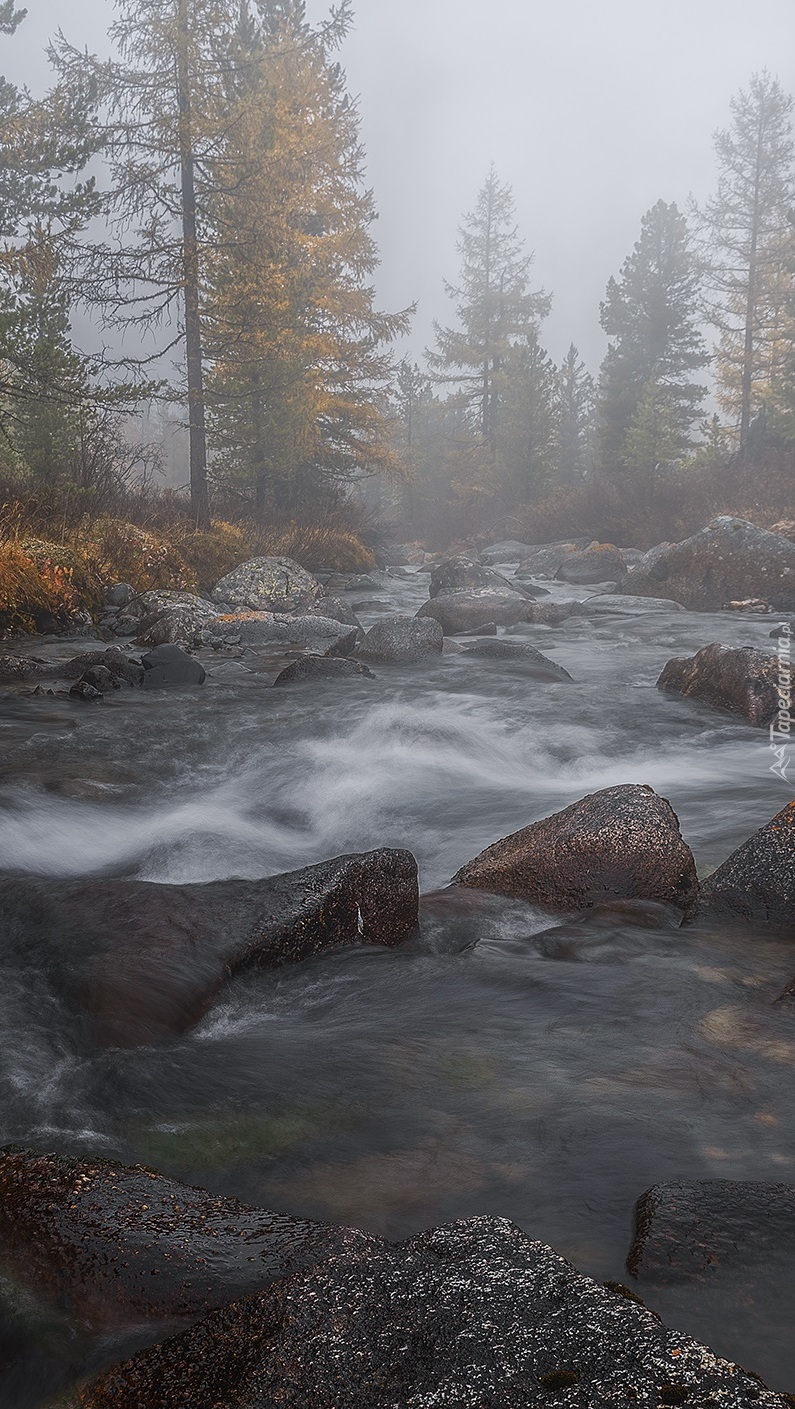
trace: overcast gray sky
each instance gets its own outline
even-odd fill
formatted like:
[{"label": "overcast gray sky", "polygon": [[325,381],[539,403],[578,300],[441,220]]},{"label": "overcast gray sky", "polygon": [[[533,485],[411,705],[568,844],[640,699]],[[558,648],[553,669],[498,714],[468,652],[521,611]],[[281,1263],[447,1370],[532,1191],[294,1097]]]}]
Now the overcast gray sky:
[{"label": "overcast gray sky", "polygon": [[[795,5],[789,0],[487,0],[355,0],[356,26],[341,52],[352,92],[359,96],[369,176],[381,215],[375,231],[383,259],[377,286],[384,308],[419,303],[411,350],[418,356],[431,336],[432,320],[451,316],[442,281],[457,276],[456,227],[471,206],[491,160],[515,191],[519,226],[535,256],[536,281],[554,295],[553,312],[544,329],[545,344],[558,360],[573,339],[594,371],[604,349],[597,308],[609,274],[616,273],[636,238],[642,213],[659,198],[685,205],[690,194],[703,198],[714,184],[712,133],[728,120],[728,99],[756,70],[766,67],[795,93]],[[115,10],[110,0],[28,0],[29,17],[14,38],[2,38],[1,72],[39,88],[47,75],[41,56],[47,37],[59,24],[74,41],[97,49]],[[307,0],[310,18],[318,19],[328,10],[322,0]]]}]

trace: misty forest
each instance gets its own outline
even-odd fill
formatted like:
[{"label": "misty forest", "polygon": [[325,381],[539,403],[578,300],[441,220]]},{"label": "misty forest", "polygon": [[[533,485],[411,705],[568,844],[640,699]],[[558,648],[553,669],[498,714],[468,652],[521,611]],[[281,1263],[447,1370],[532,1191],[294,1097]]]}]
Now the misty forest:
[{"label": "misty forest", "polygon": [[[795,95],[776,70],[793,35],[769,27],[735,88],[706,71],[700,101],[709,186],[692,195],[687,174],[637,206],[632,236],[608,258],[585,169],[560,175],[580,204],[578,258],[600,268],[601,297],[551,285],[550,247],[571,243],[559,187],[528,190],[507,145],[483,163],[462,137],[453,183],[432,129],[416,158],[417,204],[405,214],[438,277],[436,297],[384,298],[400,241],[378,226],[390,166],[371,184],[362,99],[345,68],[358,21],[354,0],[328,8],[287,0],[89,0],[103,19],[88,47],[71,36],[68,7],[49,33],[36,9],[0,6],[0,562],[0,1015],[0,1409],[738,1409],[795,1406],[795,820],[791,674],[795,610]],[[606,206],[649,186],[605,151],[596,163]],[[427,198],[430,159],[444,188],[468,193],[445,229]],[[545,59],[580,132],[599,117],[549,56]],[[525,33],[530,8],[498,0],[505,54]],[[23,83],[24,56],[46,49],[47,84]],[[617,43],[621,0],[602,0],[605,40]],[[410,131],[412,76],[391,127]],[[523,145],[554,144],[555,113]],[[415,52],[433,51],[436,0]],[[725,13],[740,49],[751,20]]]}]

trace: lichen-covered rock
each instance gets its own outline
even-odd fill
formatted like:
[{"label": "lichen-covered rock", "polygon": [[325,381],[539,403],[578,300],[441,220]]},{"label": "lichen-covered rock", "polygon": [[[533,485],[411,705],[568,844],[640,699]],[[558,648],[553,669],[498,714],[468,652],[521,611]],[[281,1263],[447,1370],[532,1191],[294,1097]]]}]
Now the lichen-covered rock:
[{"label": "lichen-covered rock", "polygon": [[364,663],[345,658],[309,655],[305,655],[287,665],[279,674],[274,681],[275,686],[359,677],[376,678]]},{"label": "lichen-covered rock", "polygon": [[54,672],[42,662],[37,662],[25,657],[21,657],[13,655],[0,655],[0,685],[15,683],[37,678]]},{"label": "lichen-covered rock", "polygon": [[327,595],[317,599],[306,611],[305,616],[318,616],[362,631],[360,622],[354,610],[349,604],[341,602],[338,598]]},{"label": "lichen-covered rock", "polygon": [[690,1280],[707,1281],[714,1276],[746,1268],[752,1264],[783,1253],[791,1260],[795,1257],[795,1187],[782,1183],[714,1179],[702,1181],[672,1181],[655,1184],[642,1195],[635,1207],[633,1238],[626,1266],[631,1275],[649,1284],[664,1284]]},{"label": "lichen-covered rock", "polygon": [[29,1292],[68,1311],[75,1320],[96,1328],[111,1328],[150,1318],[192,1318],[234,1301],[300,1268],[311,1266],[329,1256],[378,1248],[379,1240],[357,1230],[333,1226],[258,1209],[173,1180],[139,1165],[127,1166],[102,1158],[80,1159],[9,1147],[0,1151],[0,1259]]},{"label": "lichen-covered rock", "polygon": [[146,1045],[192,1027],[230,976],[251,968],[273,968],[358,942],[396,946],[408,938],[418,922],[418,866],[409,851],[381,849],[369,853],[343,856],[302,870],[260,880],[228,880],[182,885],[157,884],[123,878],[95,878],[71,882],[24,877],[0,878],[0,921],[8,948],[15,942],[23,955],[34,949],[52,986],[90,1017],[95,1034],[103,1043],[120,1046]]},{"label": "lichen-covered rock", "polygon": [[487,659],[498,659],[521,664],[531,678],[555,681],[571,681],[571,675],[561,666],[549,658],[529,643],[499,638],[495,639],[484,639],[473,644],[467,644],[465,650],[466,654]]},{"label": "lichen-covered rock", "polygon": [[164,611],[178,608],[191,610],[198,614],[205,613],[211,615],[217,614],[207,599],[190,592],[164,589],[152,589],[135,597],[119,610],[119,617],[133,618],[139,623]]},{"label": "lichen-covered rock", "polygon": [[439,622],[445,635],[453,635],[471,630],[485,624],[509,625],[532,619],[534,603],[520,592],[498,591],[491,588],[448,590],[424,604],[417,613],[417,618],[431,618]]},{"label": "lichen-covered rock", "polygon": [[701,885],[698,904],[698,919],[738,923],[795,936],[795,803],[790,803],[735,851]]},{"label": "lichen-covered rock", "polygon": [[431,661],[442,654],[443,634],[441,626],[435,621],[394,615],[385,617],[379,621],[366,633],[357,650],[357,657],[374,663],[415,664]]},{"label": "lichen-covered rock", "polygon": [[514,596],[518,593],[524,596],[544,595],[546,589],[533,589],[511,584],[506,578],[492,568],[483,566],[470,558],[460,556],[447,559],[433,567],[430,574],[429,597],[433,599],[449,592],[477,590],[485,589],[501,595]]},{"label": "lichen-covered rock", "polygon": [[744,520],[721,516],[692,536],[676,544],[662,545],[650,551],[622,580],[621,589],[635,595],[672,597],[689,610],[719,611],[727,601],[762,597],[777,609],[787,610],[795,608],[795,543]]},{"label": "lichen-covered rock", "polygon": [[260,612],[303,613],[322,595],[322,588],[314,576],[290,558],[266,556],[250,560],[234,569],[219,581],[211,594],[214,601],[239,609]]},{"label": "lichen-covered rock", "polygon": [[77,1409],[272,1409],[498,1409],[538,1409],[547,1403],[586,1409],[655,1409],[666,1404],[720,1405],[724,1409],[785,1409],[786,1398],[766,1390],[759,1380],[679,1332],[669,1330],[642,1303],[580,1274],[570,1263],[505,1220],[482,1217],[460,1221],[368,1255],[340,1255],[211,1315],[179,1336],[146,1350],[103,1374],[76,1395]]},{"label": "lichen-covered rock", "polygon": [[564,554],[556,574],[557,578],[572,584],[579,585],[620,580],[628,570],[622,551],[612,544],[594,543],[584,550]]},{"label": "lichen-covered rock", "polygon": [[778,714],[780,697],[779,682],[780,667],[777,658],[750,647],[735,648],[713,642],[689,658],[673,658],[667,662],[657,682],[657,688],[697,699],[713,707],[738,714],[757,727],[768,727]]},{"label": "lichen-covered rock", "polygon": [[236,612],[215,617],[202,633],[202,642],[214,648],[240,645],[254,649],[270,646],[284,648],[300,645],[318,654],[347,656],[351,654],[361,636],[361,628],[314,614],[295,615],[264,612]]},{"label": "lichen-covered rock", "polygon": [[677,818],[669,803],[647,786],[622,785],[597,792],[493,844],[455,874],[453,883],[522,899],[554,912],[578,911],[613,899],[650,899],[678,907],[686,916],[694,909],[698,886],[693,856],[681,836]]},{"label": "lichen-covered rock", "polygon": [[153,648],[160,645],[173,644],[191,648],[199,645],[204,631],[217,616],[217,606],[198,597],[193,603],[157,609],[141,620],[136,638],[135,645]]}]

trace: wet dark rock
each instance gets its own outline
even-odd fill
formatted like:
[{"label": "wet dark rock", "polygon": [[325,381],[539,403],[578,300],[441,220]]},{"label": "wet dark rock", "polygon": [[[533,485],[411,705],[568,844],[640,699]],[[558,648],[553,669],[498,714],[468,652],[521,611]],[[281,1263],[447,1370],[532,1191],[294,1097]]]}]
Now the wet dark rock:
[{"label": "wet dark rock", "polygon": [[616,899],[646,899],[672,905],[688,915],[695,906],[698,886],[693,856],[681,836],[677,817],[669,803],[647,786],[623,785],[596,792],[564,809],[493,844],[454,875],[453,883],[523,899],[553,912],[576,911]]},{"label": "wet dark rock", "polygon": [[434,599],[445,593],[483,589],[511,597],[518,593],[524,596],[535,596],[546,595],[546,589],[535,588],[513,585],[503,576],[490,567],[484,567],[471,558],[459,556],[447,559],[433,567],[430,574],[429,597]]},{"label": "wet dark rock", "polygon": [[535,602],[531,604],[531,610],[528,619],[531,624],[555,626],[560,624],[571,616],[578,615],[582,604],[576,601],[551,601],[547,602]]},{"label": "wet dark rock", "polygon": [[790,803],[740,847],[702,883],[699,894],[698,919],[745,924],[790,935],[795,934],[795,803]]},{"label": "wet dark rock", "polygon": [[533,678],[557,681],[570,681],[572,678],[565,668],[550,659],[529,643],[499,639],[486,639],[465,647],[466,654],[483,658],[514,661],[522,664]]},{"label": "wet dark rock", "polygon": [[324,585],[327,592],[333,594],[343,591],[360,593],[364,592],[381,590],[387,578],[380,579],[373,574],[348,574],[334,573],[329,576]]},{"label": "wet dark rock", "polygon": [[[23,877],[0,879],[0,923],[15,934],[25,955],[35,948],[54,985],[91,1017],[93,1033],[105,1044],[128,1046],[147,1044],[188,1029],[205,1013],[222,984],[232,975],[253,968],[273,968],[358,942],[394,946],[406,941],[418,922],[417,863],[408,851],[383,849],[364,854],[344,856],[312,867],[261,880],[224,880],[203,884],[167,885],[124,879],[91,879],[69,882]],[[63,952],[70,953],[70,965],[63,965]]]},{"label": "wet dark rock", "polygon": [[748,1267],[771,1257],[795,1259],[795,1187],[778,1182],[718,1180],[674,1181],[655,1184],[636,1203],[632,1246],[627,1261],[628,1271],[643,1282],[656,1285],[691,1280],[707,1281],[714,1275]]},{"label": "wet dark rock", "polygon": [[322,596],[306,610],[305,616],[316,616],[361,630],[361,624],[353,608],[349,605],[332,596]]},{"label": "wet dark rock", "polygon": [[28,658],[11,655],[0,655],[0,685],[10,683],[22,682],[51,673],[45,663],[32,660]]},{"label": "wet dark rock", "polygon": [[82,678],[70,687],[69,696],[87,703],[96,703],[101,702],[104,698],[103,692],[98,688]]},{"label": "wet dark rock", "polygon": [[59,673],[68,679],[80,678],[89,670],[95,667],[102,667],[108,670],[114,677],[131,685],[140,685],[143,679],[144,669],[139,662],[127,656],[117,647],[110,647],[103,651],[86,652],[72,659],[61,668]]},{"label": "wet dark rock", "polygon": [[689,610],[719,611],[727,601],[761,597],[778,609],[792,609],[795,605],[795,543],[744,520],[723,516],[681,543],[660,546],[650,551],[622,580],[621,589],[634,595],[671,596]]},{"label": "wet dark rock", "polygon": [[211,621],[202,635],[203,642],[215,648],[240,645],[253,648],[271,646],[288,647],[304,647],[318,654],[348,656],[353,651],[361,635],[361,628],[347,625],[320,615],[297,615],[249,612],[220,616]]},{"label": "wet dark rock", "polygon": [[720,1404],[725,1409],[784,1409],[785,1399],[765,1389],[758,1380],[681,1333],[669,1330],[637,1300],[583,1276],[570,1263],[505,1220],[483,1217],[463,1220],[368,1254],[338,1256],[215,1313],[187,1331],[102,1374],[77,1396],[80,1409],[264,1409],[277,1405],[290,1409],[535,1409],[546,1403],[597,1409],[657,1408],[664,1403]]},{"label": "wet dark rock", "polygon": [[214,601],[226,604],[233,608],[260,612],[303,613],[322,595],[322,588],[315,577],[290,558],[266,556],[250,560],[234,569],[219,581],[211,594]]},{"label": "wet dark rock", "polygon": [[86,684],[91,686],[105,694],[121,688],[121,682],[118,676],[114,675],[105,665],[95,665],[85,671],[78,684]]},{"label": "wet dark rock", "polygon": [[106,606],[118,609],[126,607],[132,602],[136,595],[134,588],[130,585],[125,583],[118,583],[111,586],[106,593],[105,598]]},{"label": "wet dark rock", "polygon": [[668,661],[657,682],[657,688],[700,700],[713,707],[738,714],[758,727],[768,727],[779,712],[779,663],[776,657],[750,647],[736,648],[713,642],[689,658],[675,658]]},{"label": "wet dark rock", "polygon": [[380,1241],[358,1230],[333,1226],[252,1207],[173,1180],[141,1166],[127,1166],[105,1159],[78,1159],[10,1147],[0,1151],[0,1260],[40,1301],[58,1306],[84,1325],[108,1329],[148,1318],[171,1319],[199,1316],[227,1304],[301,1268],[311,1266],[330,1256],[377,1250]]},{"label": "wet dark rock", "polygon": [[567,554],[563,558],[556,574],[558,579],[577,585],[584,585],[622,579],[626,571],[627,565],[621,550],[612,544],[594,543],[584,550]]},{"label": "wet dark rock", "polygon": [[131,615],[126,610],[111,618],[101,633],[104,639],[108,639],[108,633],[113,636],[127,637],[136,635],[140,627],[140,618]]},{"label": "wet dark rock", "polygon": [[435,621],[399,616],[389,616],[375,623],[365,635],[357,650],[357,656],[363,660],[380,663],[411,664],[422,663],[442,654],[443,634],[441,626]]},{"label": "wet dark rock", "polygon": [[446,591],[426,603],[418,610],[417,619],[430,618],[438,621],[445,635],[454,635],[475,629],[488,623],[505,626],[532,619],[534,603],[521,593],[485,588],[479,588]]},{"label": "wet dark rock", "polygon": [[206,678],[206,673],[202,665],[178,646],[173,644],[161,644],[142,657],[142,664],[145,673],[142,682],[144,689],[150,689],[179,686],[202,685]]},{"label": "wet dark rock", "polygon": [[460,634],[466,637],[495,637],[498,632],[496,623],[490,622],[471,630]]},{"label": "wet dark rock", "polygon": [[376,678],[365,664],[351,659],[309,655],[305,655],[284,668],[274,681],[274,685],[279,686],[291,684],[356,677]]}]

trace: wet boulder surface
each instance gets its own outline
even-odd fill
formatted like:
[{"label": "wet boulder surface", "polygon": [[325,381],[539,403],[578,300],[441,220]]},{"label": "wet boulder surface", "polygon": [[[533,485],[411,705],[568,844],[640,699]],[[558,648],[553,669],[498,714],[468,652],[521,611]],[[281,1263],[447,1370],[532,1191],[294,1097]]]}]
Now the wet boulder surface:
[{"label": "wet boulder surface", "polygon": [[529,643],[508,640],[504,638],[487,638],[471,644],[466,643],[465,654],[480,658],[504,661],[521,665],[532,678],[553,681],[571,681],[571,676],[568,671],[545,655]]},{"label": "wet boulder surface", "polygon": [[445,635],[454,635],[472,630],[486,624],[511,625],[524,621],[532,620],[534,604],[524,593],[487,588],[467,588],[445,591],[422,605],[416,614],[418,619],[431,618],[439,623]]},{"label": "wet boulder surface", "polygon": [[176,644],[165,643],[155,647],[143,656],[141,662],[144,672],[141,683],[144,689],[153,689],[202,685],[206,679],[206,672],[202,664]]},{"label": "wet boulder surface", "polygon": [[84,652],[58,668],[61,675],[68,679],[81,679],[89,669],[99,667],[106,669],[114,677],[132,686],[140,685],[143,679],[144,669],[140,662],[127,656],[119,647],[109,647],[104,650]]},{"label": "wet boulder surface", "polygon": [[746,926],[795,937],[795,803],[790,803],[744,843],[701,884],[698,903],[698,921]]},{"label": "wet boulder surface", "polygon": [[358,1230],[306,1220],[258,1208],[171,1179],[141,1165],[127,1166],[102,1158],[81,1159],[11,1147],[0,1150],[0,1258],[6,1270],[40,1300],[67,1313],[73,1321],[95,1329],[120,1327],[144,1320],[196,1317],[248,1294],[271,1281],[336,1254],[367,1252],[379,1241]]},{"label": "wet boulder surface", "polygon": [[755,726],[767,728],[779,712],[780,691],[779,686],[780,666],[776,657],[750,647],[733,648],[719,643],[713,643],[699,650],[693,657],[675,658],[667,662],[657,682],[657,688],[696,699],[717,709],[740,715]]},{"label": "wet boulder surface", "polygon": [[423,619],[390,615],[375,623],[365,635],[357,650],[357,657],[364,661],[387,664],[417,664],[431,660],[441,655],[443,644],[443,632],[441,626],[433,619]]},{"label": "wet boulder surface", "polygon": [[671,597],[688,609],[698,611],[720,611],[728,601],[762,598],[777,609],[788,610],[795,606],[795,543],[744,520],[723,515],[701,530],[679,543],[661,545],[647,553],[628,573],[621,583],[622,590],[634,595]]},{"label": "wet boulder surface", "polygon": [[[261,880],[225,880],[199,884],[171,885],[124,879],[91,879],[71,882],[7,876],[0,881],[0,918],[9,944],[39,955],[54,987],[89,1018],[92,1037],[109,1046],[135,1046],[160,1041],[191,1028],[206,1011],[222,984],[233,975],[256,967],[273,968],[358,942],[394,946],[409,938],[418,921],[417,863],[408,851],[385,849],[342,857],[309,868]],[[60,959],[67,944],[71,963],[65,968]]]},{"label": "wet boulder surface", "polygon": [[176,644],[186,647],[199,646],[204,631],[217,614],[217,609],[213,604],[198,598],[192,603],[156,609],[141,620],[135,644],[139,646],[154,647],[165,644]]},{"label": "wet boulder surface", "polygon": [[322,588],[315,577],[289,557],[262,556],[245,562],[224,576],[216,585],[211,594],[213,601],[227,605],[234,609],[281,613],[301,613],[311,607],[322,594]]},{"label": "wet boulder surface", "polygon": [[790,1263],[795,1259],[795,1187],[785,1183],[712,1179],[701,1181],[672,1181],[655,1184],[642,1195],[635,1207],[632,1245],[627,1261],[628,1272],[645,1284],[662,1284],[693,1280],[704,1281],[784,1256]]},{"label": "wet boulder surface", "polygon": [[281,670],[274,681],[274,686],[282,686],[359,677],[374,678],[373,672],[362,662],[344,658],[310,655],[304,655]]},{"label": "wet boulder surface", "polygon": [[350,625],[317,613],[294,614],[252,611],[234,611],[218,616],[209,623],[202,634],[203,643],[217,649],[240,646],[255,649],[259,647],[303,647],[318,654],[347,656],[351,654],[362,634],[359,625]]},{"label": "wet boulder surface", "polygon": [[545,595],[545,589],[530,588],[511,582],[493,568],[482,565],[470,558],[459,556],[444,560],[430,569],[429,596],[432,600],[447,592],[471,590],[488,590],[498,594],[512,596],[518,593],[525,596]]},{"label": "wet boulder surface", "polygon": [[559,579],[575,585],[583,585],[620,580],[626,572],[627,565],[622,551],[613,544],[594,543],[585,549],[565,554],[556,573]]},{"label": "wet boulder surface", "polygon": [[764,1388],[759,1380],[684,1335],[668,1329],[638,1301],[584,1276],[546,1245],[529,1240],[515,1225],[500,1219],[481,1217],[462,1220],[372,1252],[338,1255],[209,1316],[185,1332],[105,1372],[66,1402],[84,1409],[269,1409],[277,1404],[305,1409],[503,1409],[556,1404],[584,1409],[655,1409],[665,1404],[720,1405],[724,1409],[784,1409],[787,1399]]},{"label": "wet boulder surface", "polygon": [[679,830],[678,820],[670,804],[647,786],[623,785],[596,792],[555,814],[498,841],[460,869],[452,883],[523,899],[552,912],[579,911],[609,900],[646,899],[674,906],[688,916],[695,908],[698,886],[694,859]]}]

